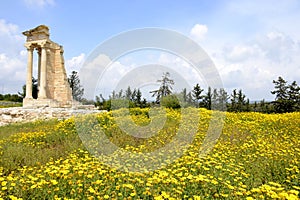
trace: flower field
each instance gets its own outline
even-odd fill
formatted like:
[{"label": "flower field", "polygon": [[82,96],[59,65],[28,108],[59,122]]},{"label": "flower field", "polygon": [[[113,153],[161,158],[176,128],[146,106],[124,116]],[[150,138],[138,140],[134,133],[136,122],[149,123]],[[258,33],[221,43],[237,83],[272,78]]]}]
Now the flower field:
[{"label": "flower field", "polygon": [[[207,155],[201,155],[202,144],[208,131],[212,117],[215,111],[209,111],[204,109],[186,108],[186,110],[168,110],[151,115],[147,109],[131,109],[130,115],[126,115],[124,110],[120,110],[84,116],[74,117],[64,120],[37,121],[32,123],[16,124],[0,127],[0,199],[248,199],[300,199],[300,113],[275,114],[247,113],[226,113],[223,124],[214,123],[213,125],[222,127],[222,134],[214,139],[215,145]],[[155,122],[158,126],[152,126],[148,129],[139,129],[127,125],[132,121],[139,127],[144,127]],[[114,144],[117,149],[106,148],[104,141]],[[136,134],[132,135],[124,133],[123,129]],[[167,149],[168,142],[173,144]],[[156,151],[158,156],[150,154]],[[182,113],[189,113],[184,118]],[[192,123],[199,116],[197,123]],[[160,124],[161,120],[166,123]]]}]

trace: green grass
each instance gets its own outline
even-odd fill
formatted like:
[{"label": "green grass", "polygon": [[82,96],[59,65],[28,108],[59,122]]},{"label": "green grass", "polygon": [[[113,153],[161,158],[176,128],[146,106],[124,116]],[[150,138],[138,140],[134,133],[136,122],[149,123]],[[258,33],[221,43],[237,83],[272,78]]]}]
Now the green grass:
[{"label": "green grass", "polygon": [[4,101],[0,101],[0,108],[4,108],[15,107],[22,107],[22,103],[18,102]]},{"label": "green grass", "polygon": [[[60,121],[56,120],[40,121],[22,124],[16,124],[0,127],[0,198],[11,199],[18,197],[25,199],[53,199],[57,198],[88,199],[218,199],[300,199],[300,184],[299,180],[300,170],[300,113],[273,114],[249,113],[227,113],[222,133],[211,152],[204,157],[200,155],[203,138],[207,132],[212,112],[204,109],[191,110],[185,124],[181,121],[182,117],[181,113],[176,110],[168,110],[165,124],[156,134],[149,138],[135,138],[121,131],[118,125],[122,124],[126,125],[130,119],[141,126],[145,126],[157,119],[163,121],[162,115],[157,114],[150,120],[146,109],[141,110],[131,110],[131,116],[126,116],[124,110],[84,116],[78,119],[72,118]],[[177,123],[181,123],[185,137],[194,125],[198,127],[197,132],[187,151],[179,158],[162,168],[144,173],[136,173],[116,169],[106,164],[116,162],[111,156],[102,160],[97,159],[84,148],[77,132],[79,130],[83,131],[83,135],[89,137],[95,136],[95,140],[90,140],[90,145],[102,144],[97,134],[100,127],[111,142],[131,154],[127,157],[120,151],[114,152],[113,157],[125,158],[121,163],[126,167],[135,166],[142,168],[144,163],[148,161],[153,165],[161,161],[159,156],[155,159],[146,153],[162,149],[164,145],[171,142],[178,129]],[[162,154],[172,159],[171,153],[182,153],[178,146],[182,143],[178,141],[171,149],[162,150]],[[195,125],[193,120],[199,111],[201,120]],[[142,154],[143,161],[134,159]]]},{"label": "green grass", "polygon": [[[60,122],[56,119],[51,120],[39,120],[34,122],[22,123],[18,123],[4,126],[0,128],[0,143],[1,147],[0,158],[0,167],[3,167],[5,174],[12,172],[20,167],[27,166],[34,166],[43,164],[47,162],[51,159],[56,159],[67,156],[71,152],[83,146],[82,145],[81,141],[77,134],[71,134],[65,135],[58,129],[56,127]],[[15,142],[20,138],[21,138],[27,134],[36,134],[46,132],[45,137],[31,138],[31,141],[27,141]],[[36,145],[36,143],[40,145]]]}]

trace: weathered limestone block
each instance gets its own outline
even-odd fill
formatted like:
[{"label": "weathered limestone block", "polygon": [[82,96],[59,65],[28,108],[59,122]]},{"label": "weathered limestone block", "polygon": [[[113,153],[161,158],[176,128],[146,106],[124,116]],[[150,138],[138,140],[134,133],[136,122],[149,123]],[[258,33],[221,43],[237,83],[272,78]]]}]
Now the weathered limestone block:
[{"label": "weathered limestone block", "polygon": [[38,119],[52,119],[50,118],[66,119],[74,115],[81,114],[85,114],[102,112],[104,111],[95,110],[95,106],[94,109],[83,109],[61,108],[53,108],[49,107],[41,108],[36,108],[32,109],[28,108],[15,107],[13,108],[0,108],[0,126],[6,125],[11,123],[20,122],[25,122],[34,121]]}]

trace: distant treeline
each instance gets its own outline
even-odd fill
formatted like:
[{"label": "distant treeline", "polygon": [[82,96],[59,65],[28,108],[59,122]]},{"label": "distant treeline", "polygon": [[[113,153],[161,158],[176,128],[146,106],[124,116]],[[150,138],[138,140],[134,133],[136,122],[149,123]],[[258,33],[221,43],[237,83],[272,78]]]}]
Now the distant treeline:
[{"label": "distant treeline", "polygon": [[[83,90],[77,73],[73,72],[73,79],[69,77],[69,82],[74,79],[74,87],[72,87],[73,97],[84,104],[93,104],[103,110],[109,110],[124,107],[138,107],[142,108],[161,105],[168,108],[195,107],[205,108],[211,110],[215,110],[235,112],[247,112],[280,113],[300,111],[300,88],[295,80],[290,84],[281,77],[276,80],[273,80],[274,90],[269,92],[276,96],[274,101],[268,102],[264,100],[252,102],[246,96],[241,89],[235,89],[229,94],[222,88],[214,88],[208,87],[205,92],[198,83],[193,87],[192,91],[187,91],[186,87],[179,93],[174,93],[172,87],[175,83],[170,77],[170,73],[167,72],[163,74],[162,79],[156,81],[161,84],[158,89],[150,92],[157,100],[150,102],[143,98],[142,93],[139,89],[131,89],[129,86],[125,91],[121,90],[112,92],[108,99],[103,98],[101,94],[94,100],[89,100],[82,98]],[[23,88],[23,92],[18,94],[0,94],[0,100],[5,101],[21,102],[25,95],[26,87],[24,84]],[[33,79],[33,95],[37,96],[37,79]],[[75,91],[79,91],[78,95]]]},{"label": "distant treeline", "polygon": [[21,95],[15,94],[0,94],[0,101],[7,101],[18,102],[22,102],[23,98],[24,97],[19,96]]},{"label": "distant treeline", "polygon": [[142,98],[142,92],[138,89],[132,90],[129,86],[125,91],[121,90],[117,92],[113,91],[108,100],[104,99],[101,94],[96,97],[95,105],[100,109],[109,110],[124,107],[149,107],[155,105],[159,105],[170,108],[191,107],[200,107],[212,110],[217,110],[235,112],[247,112],[280,113],[300,111],[300,88],[294,80],[290,85],[282,77],[278,77],[278,80],[273,80],[274,86],[274,90],[270,92],[275,95],[275,100],[267,103],[265,100],[257,101],[250,103],[250,101],[243,92],[242,89],[235,89],[229,94],[222,88],[213,88],[209,87],[204,94],[204,89],[202,89],[198,83],[194,86],[192,91],[187,91],[186,87],[179,93],[172,93],[172,86],[175,82],[168,77],[171,76],[167,73],[163,75],[161,80],[157,81],[161,83],[161,87],[157,90],[149,92],[156,96],[156,101],[149,102],[144,98]]}]

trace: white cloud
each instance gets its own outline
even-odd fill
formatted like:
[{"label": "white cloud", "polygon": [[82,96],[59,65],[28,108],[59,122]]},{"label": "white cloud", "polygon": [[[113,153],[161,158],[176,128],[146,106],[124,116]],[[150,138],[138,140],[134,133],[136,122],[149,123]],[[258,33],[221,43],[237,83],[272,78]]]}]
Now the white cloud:
[{"label": "white cloud", "polygon": [[277,31],[272,31],[263,36],[259,37],[257,42],[259,46],[262,50],[266,52],[267,57],[275,62],[282,62],[291,61],[292,58],[295,51],[299,51],[299,47],[298,42],[293,39],[285,34],[281,32]]},{"label": "white cloud", "polygon": [[24,53],[24,38],[21,34],[17,25],[9,23],[2,19],[0,19],[0,68],[1,72],[0,75],[0,79],[1,93],[16,93],[22,89],[22,85],[25,83],[26,75],[25,77],[26,71],[26,50]]},{"label": "white cloud", "polygon": [[195,70],[191,65],[179,57],[169,53],[158,51],[160,52],[146,50],[141,52],[135,52],[113,62],[111,60],[108,56],[102,54],[92,59],[88,58],[78,74],[85,89],[85,97],[91,99],[96,95],[103,94],[103,96],[107,98],[113,90],[118,91],[121,89],[125,89],[129,86],[132,88],[140,88],[143,94],[143,97],[150,98],[149,91],[157,88],[158,86],[157,80],[160,79],[164,72],[170,72],[171,78],[175,81],[174,90],[176,92],[180,92],[183,88],[187,88],[189,90],[197,83],[201,83],[201,86],[205,88],[206,84],[205,80]]},{"label": "white cloud", "polygon": [[229,47],[225,47],[224,50],[224,54],[228,60],[232,61],[233,62],[243,61],[253,57],[253,56],[257,56],[263,53],[257,45],[250,46],[248,45],[235,45],[237,46]]},{"label": "white cloud", "polygon": [[95,96],[95,90],[97,86],[99,78],[100,78],[103,72],[103,71],[111,62],[110,58],[107,55],[101,54],[95,58],[91,59],[92,58],[87,58],[79,72],[79,76],[82,84],[85,90],[84,95],[85,97],[89,99],[93,99]]},{"label": "white cloud", "polygon": [[299,84],[300,78],[300,69],[299,65],[300,61],[299,54],[300,56],[300,50],[299,41],[296,40],[279,31],[269,31],[267,34],[261,35],[250,41],[229,45],[223,48],[223,51],[218,52],[214,57],[214,61],[219,70],[225,86],[230,93],[235,88],[242,88],[248,97],[253,100],[259,100],[264,98],[270,100],[274,98],[269,92],[275,88],[271,80],[277,79],[278,76],[281,76],[288,81],[296,80]]},{"label": "white cloud", "polygon": [[19,52],[24,48],[23,44],[24,42],[24,38],[19,30],[17,25],[9,23],[7,23],[4,19],[0,19],[0,53],[4,53],[13,56],[18,56]]},{"label": "white cloud", "polygon": [[[178,92],[182,90],[185,87],[183,83],[178,81],[181,79],[181,78],[187,82],[189,86],[190,90],[196,83],[200,83],[202,87],[207,87],[206,83],[207,85],[205,78],[207,77],[203,77],[203,74],[198,74],[197,69],[193,67],[187,62],[181,58],[174,55],[165,53],[161,53],[159,58],[157,62],[161,65],[166,66],[173,70],[176,76],[177,81],[174,82],[176,83],[177,82],[178,86]],[[172,77],[172,72],[171,75]]]},{"label": "white cloud", "polygon": [[72,57],[72,58],[67,60],[65,64],[65,68],[66,68],[68,75],[69,73],[70,75],[71,71],[79,71],[83,64],[85,60],[85,55],[86,54],[82,53],[78,56]]},{"label": "white cloud", "polygon": [[24,0],[25,3],[28,7],[33,8],[43,8],[47,6],[54,6],[55,4],[55,0]]},{"label": "white cloud", "polygon": [[194,40],[195,39],[198,42],[203,40],[204,39],[206,34],[208,31],[208,29],[206,25],[199,24],[195,24],[197,25],[194,25],[190,32],[190,34]]}]

